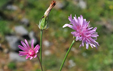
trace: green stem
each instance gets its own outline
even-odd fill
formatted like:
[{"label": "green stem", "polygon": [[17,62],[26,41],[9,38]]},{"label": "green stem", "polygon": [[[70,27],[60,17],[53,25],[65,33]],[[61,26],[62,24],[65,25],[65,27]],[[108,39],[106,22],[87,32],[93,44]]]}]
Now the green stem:
[{"label": "green stem", "polygon": [[75,42],[75,40],[73,40],[68,50],[62,63],[59,71],[61,71],[65,61],[72,47]]},{"label": "green stem", "polygon": [[41,71],[43,71],[42,65],[38,56],[37,54],[37,56],[41,69]]},{"label": "green stem", "polygon": [[42,66],[42,42],[43,30],[40,30],[40,60]]}]

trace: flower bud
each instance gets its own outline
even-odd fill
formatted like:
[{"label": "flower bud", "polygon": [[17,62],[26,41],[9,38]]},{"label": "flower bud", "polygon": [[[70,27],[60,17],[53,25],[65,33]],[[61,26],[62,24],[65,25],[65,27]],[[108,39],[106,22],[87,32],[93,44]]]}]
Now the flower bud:
[{"label": "flower bud", "polygon": [[43,17],[39,22],[39,28],[42,30],[47,28],[47,24],[46,17]]},{"label": "flower bud", "polygon": [[49,7],[48,8],[45,12],[43,17],[42,18],[39,23],[39,27],[41,30],[46,29],[47,29],[47,18],[51,10],[56,4],[57,3],[53,0]]},{"label": "flower bud", "polygon": [[47,10],[45,11],[44,16],[44,17],[48,17],[49,14],[51,10],[56,4],[57,3],[53,0]]}]

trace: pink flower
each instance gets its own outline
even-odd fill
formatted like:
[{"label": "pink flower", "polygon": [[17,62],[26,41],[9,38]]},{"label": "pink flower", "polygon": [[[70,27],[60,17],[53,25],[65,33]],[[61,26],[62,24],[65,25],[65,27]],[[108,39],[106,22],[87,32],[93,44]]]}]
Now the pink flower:
[{"label": "pink flower", "polygon": [[98,42],[96,42],[97,36],[99,36],[96,31],[97,28],[95,26],[94,30],[93,27],[90,27],[88,26],[90,22],[87,22],[85,18],[84,20],[82,14],[81,16],[77,18],[75,14],[74,20],[73,18],[72,20],[72,16],[71,14],[69,18],[68,18],[70,22],[70,24],[66,24],[62,27],[64,28],[65,27],[69,27],[73,29],[74,30],[76,31],[71,32],[72,35],[76,37],[76,42],[77,40],[82,41],[81,46],[80,44],[80,48],[82,45],[83,47],[86,42],[86,49],[88,49],[89,45],[93,48],[94,47],[98,48],[96,47],[99,46]]},{"label": "pink flower", "polygon": [[25,44],[22,40],[21,43],[23,46],[19,45],[18,47],[22,50],[24,51],[19,51],[19,55],[22,56],[26,55],[26,59],[30,58],[30,61],[32,58],[36,58],[37,56],[37,54],[39,50],[40,46],[38,45],[37,44],[34,49],[34,47],[33,43],[34,45],[34,40],[32,38],[31,44],[31,48],[29,45],[26,39],[25,40]]}]

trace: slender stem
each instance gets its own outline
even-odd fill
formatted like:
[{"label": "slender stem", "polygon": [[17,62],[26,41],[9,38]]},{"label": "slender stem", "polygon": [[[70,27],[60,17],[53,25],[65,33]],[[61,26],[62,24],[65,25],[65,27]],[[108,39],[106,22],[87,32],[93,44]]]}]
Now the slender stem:
[{"label": "slender stem", "polygon": [[42,65],[42,42],[43,30],[40,30],[40,59]]},{"label": "slender stem", "polygon": [[66,54],[62,63],[59,71],[61,71],[65,61],[72,47],[75,42],[75,40],[73,40]]},{"label": "slender stem", "polygon": [[41,69],[41,71],[43,71],[42,65],[38,56],[37,54],[37,56]]}]

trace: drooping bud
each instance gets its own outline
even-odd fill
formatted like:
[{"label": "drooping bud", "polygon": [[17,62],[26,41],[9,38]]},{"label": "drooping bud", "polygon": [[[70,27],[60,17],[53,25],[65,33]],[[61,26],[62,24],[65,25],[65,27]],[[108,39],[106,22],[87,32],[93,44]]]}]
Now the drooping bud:
[{"label": "drooping bud", "polygon": [[45,17],[47,17],[49,14],[51,10],[56,4],[57,3],[53,0],[47,10],[45,11],[44,16]]},{"label": "drooping bud", "polygon": [[42,30],[47,28],[47,17],[48,17],[51,10],[56,4],[57,3],[53,0],[48,8],[45,12],[43,17],[42,18],[39,23],[39,28]]}]

